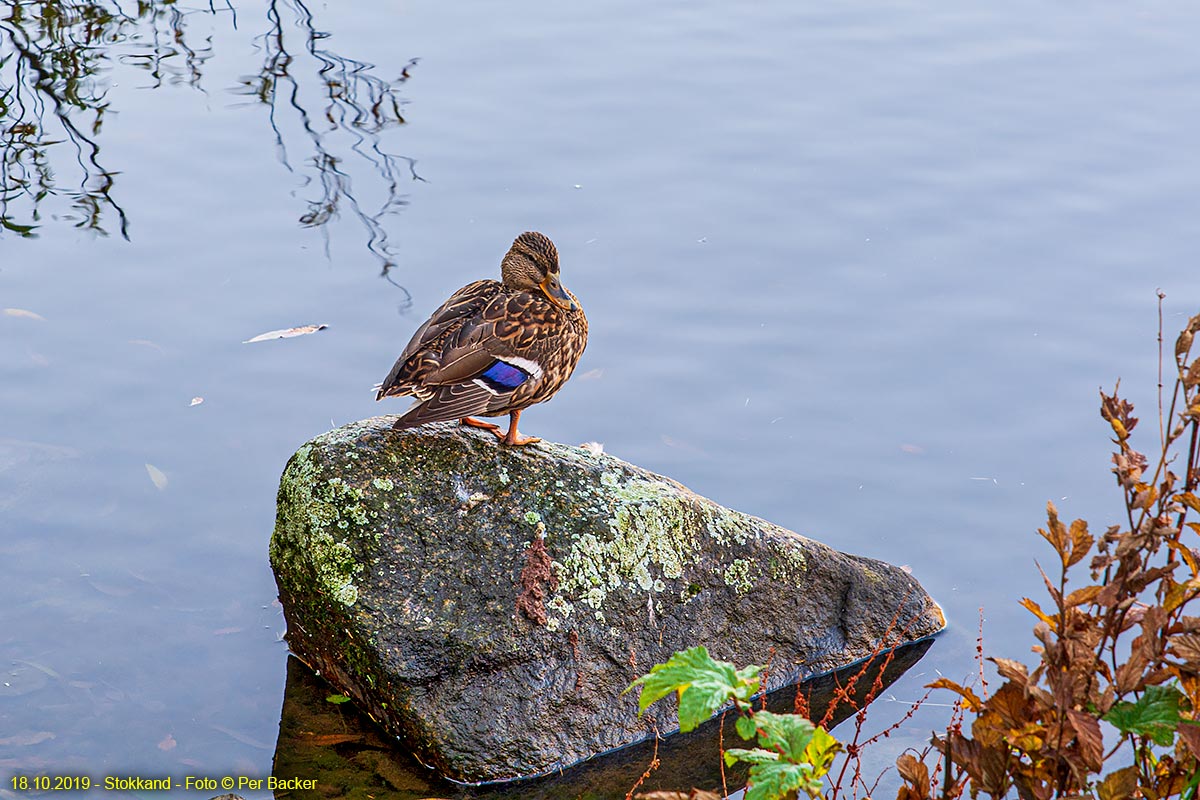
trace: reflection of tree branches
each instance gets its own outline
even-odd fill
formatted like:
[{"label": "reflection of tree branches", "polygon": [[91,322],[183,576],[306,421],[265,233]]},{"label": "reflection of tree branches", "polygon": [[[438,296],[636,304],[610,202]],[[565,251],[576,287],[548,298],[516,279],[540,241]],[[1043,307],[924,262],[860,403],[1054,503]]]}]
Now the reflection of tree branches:
[{"label": "reflection of tree branches", "polygon": [[[122,58],[122,62],[144,69],[153,81],[149,88],[157,88],[166,83],[173,85],[185,84],[190,87],[202,91],[200,83],[202,65],[212,56],[212,35],[205,37],[203,47],[198,49],[188,44],[186,34],[187,13],[169,0],[163,0],[163,6],[147,16],[150,23],[148,35],[149,45],[144,52],[131,53]],[[231,14],[236,28],[236,13],[231,5],[226,5]],[[208,14],[216,14],[216,7],[210,2]]]},{"label": "reflection of tree branches", "polygon": [[[43,199],[56,193],[55,178],[47,149],[61,141],[45,129],[46,113],[49,109],[66,139],[74,146],[76,161],[85,174],[78,189],[66,192],[80,216],[77,226],[104,232],[100,225],[101,210],[107,205],[117,212],[123,235],[127,227],[124,212],[110,197],[114,176],[99,164],[100,149],[94,138],[99,134],[108,104],[94,79],[106,57],[100,44],[111,38],[119,38],[128,18],[96,5],[44,5],[39,16],[27,16],[21,3],[9,3],[7,16],[0,20],[0,42],[6,42],[8,53],[0,63],[0,119],[4,124],[0,155],[0,223],[5,229],[24,235],[33,235],[41,218],[38,207]],[[10,219],[9,205],[22,196],[32,204],[29,223],[23,224]],[[90,133],[83,133],[71,117],[75,113],[90,117]]]},{"label": "reflection of tree branches", "polygon": [[[151,41],[146,52],[135,51],[127,57],[133,64],[147,68],[158,86],[165,80],[197,86],[201,66],[212,48],[197,50],[186,44],[185,15],[169,0],[139,0],[137,17],[124,12],[115,0],[41,0],[23,3],[10,0],[0,13],[0,135],[0,229],[31,237],[42,223],[42,204],[55,197],[67,198],[74,212],[64,215],[81,228],[104,234],[103,216],[110,211],[116,214],[119,233],[127,238],[128,219],[112,194],[116,173],[101,164],[99,139],[108,105],[105,76],[111,65],[109,51],[120,44],[140,49],[142,40]],[[73,146],[75,165],[82,174],[77,188],[61,189],[53,146],[66,142]]]},{"label": "reflection of tree branches", "polygon": [[[368,231],[367,249],[380,260],[384,277],[407,293],[389,274],[396,265],[395,254],[381,221],[407,204],[401,183],[424,180],[415,172],[415,159],[383,151],[379,135],[385,130],[405,123],[397,90],[409,77],[416,60],[409,61],[396,80],[388,81],[371,74],[372,65],[341,56],[317,45],[330,35],[315,29],[311,13],[302,0],[270,0],[268,7],[270,30],[259,39],[266,55],[260,74],[242,80],[242,91],[267,105],[280,159],[288,170],[295,172],[283,130],[286,120],[280,116],[282,97],[307,138],[312,154],[306,161],[305,185],[316,185],[320,190],[299,220],[304,226],[320,228],[329,249],[328,223],[346,206]],[[347,150],[369,164],[382,179],[384,196],[372,212],[356,199],[347,165]],[[297,77],[301,60],[311,60],[320,85],[320,114],[309,113],[310,104],[303,95],[310,85]],[[285,10],[305,37],[303,49],[294,55],[286,36],[281,10]],[[349,139],[339,154],[333,133],[348,135]]]}]

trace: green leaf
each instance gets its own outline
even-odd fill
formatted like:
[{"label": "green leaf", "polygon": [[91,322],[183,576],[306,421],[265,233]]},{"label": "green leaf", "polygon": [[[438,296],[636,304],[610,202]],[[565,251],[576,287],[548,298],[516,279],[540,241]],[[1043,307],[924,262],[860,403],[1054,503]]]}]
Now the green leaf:
[{"label": "green leaf", "polygon": [[756,763],[751,767],[748,778],[750,780],[743,800],[782,800],[790,796],[791,792],[803,791],[811,797],[818,797],[822,789],[822,781],[812,775],[811,765],[786,763],[782,761]]},{"label": "green leaf", "polygon": [[779,754],[758,748],[753,749],[731,748],[724,752],[725,761],[727,766],[731,766],[739,761],[753,764],[762,763],[775,762],[779,760]]},{"label": "green leaf", "polygon": [[667,662],[653,666],[650,672],[634,681],[625,691],[640,685],[639,715],[655,702],[673,692],[679,694],[679,713],[680,731],[687,733],[709,718],[721,706],[733,699],[747,703],[758,686],[757,676],[761,668],[754,665],[738,671],[731,663],[713,660],[704,646],[700,646],[675,653]]},{"label": "green leaf", "polygon": [[748,740],[754,737],[757,729],[753,717],[747,715],[743,715],[738,718],[736,722],[736,731],[743,740]]},{"label": "green leaf", "polygon": [[812,765],[814,777],[822,777],[827,774],[837,753],[843,749],[840,743],[821,727],[816,727],[811,740],[806,747],[803,761]]},{"label": "green leaf", "polygon": [[1162,746],[1170,746],[1174,741],[1175,729],[1181,721],[1180,705],[1184,695],[1174,686],[1149,686],[1135,704],[1125,701],[1116,703],[1103,718],[1123,733],[1147,737]]},{"label": "green leaf", "polygon": [[827,774],[836,755],[842,748],[839,742],[822,728],[818,728],[802,716],[758,711],[752,718],[744,717],[738,720],[738,731],[745,739],[744,730],[751,726],[757,731],[759,747],[752,750],[730,748],[725,753],[726,764],[730,766],[739,761],[753,764],[749,776],[750,785],[745,796],[746,800],[777,800],[788,797],[790,792],[802,790],[814,798],[822,791],[822,778]]},{"label": "green leaf", "polygon": [[754,715],[754,722],[760,732],[758,742],[761,747],[778,752],[783,759],[796,763],[804,763],[806,749],[812,740],[816,729],[810,721],[801,716],[793,714],[777,714],[767,711],[760,711]]},{"label": "green leaf", "polygon": [[350,699],[348,696],[340,694],[334,694],[327,696],[326,701],[333,704],[340,704],[348,702]]}]

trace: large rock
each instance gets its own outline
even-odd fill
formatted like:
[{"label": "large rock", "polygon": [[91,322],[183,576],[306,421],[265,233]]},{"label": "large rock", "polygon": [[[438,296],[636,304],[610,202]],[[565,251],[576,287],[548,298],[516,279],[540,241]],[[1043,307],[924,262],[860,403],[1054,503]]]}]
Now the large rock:
[{"label": "large rock", "polygon": [[304,444],[289,462],[281,481],[271,555],[293,651],[445,777],[469,783],[540,775],[676,727],[665,703],[638,719],[635,692],[621,696],[629,681],[680,649],[704,643],[716,657],[741,664],[770,662],[770,690],[863,659],[885,643],[915,641],[944,627],[941,610],[910,575],[886,563],[841,553],[763,520],[724,508],[676,483],[610,456],[545,442],[526,448],[503,448],[491,434],[446,423],[396,433],[383,417],[343,426]]}]

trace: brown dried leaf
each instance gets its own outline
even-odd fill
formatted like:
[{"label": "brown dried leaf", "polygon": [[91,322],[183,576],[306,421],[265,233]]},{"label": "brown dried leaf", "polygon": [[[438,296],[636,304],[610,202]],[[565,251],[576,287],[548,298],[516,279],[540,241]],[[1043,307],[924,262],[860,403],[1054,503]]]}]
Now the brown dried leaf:
[{"label": "brown dried leaf", "polygon": [[1065,598],[1064,605],[1069,608],[1085,604],[1094,602],[1104,587],[1097,585],[1089,585],[1073,591]]},{"label": "brown dried leaf", "polygon": [[1032,720],[1036,721],[1042,713],[1052,707],[1054,700],[1045,690],[1035,688],[1032,684],[1024,689],[1016,682],[1005,682],[988,701],[987,711],[993,714],[1001,721],[1002,738],[1007,738],[1013,730],[1024,729],[1030,725]]},{"label": "brown dried leaf", "polygon": [[[972,723],[971,730],[974,741],[984,748],[992,748],[1006,746],[1011,734],[1011,724],[1000,713],[989,707],[979,714]],[[988,703],[994,703],[993,699]]]},{"label": "brown dried leaf", "polygon": [[[1052,582],[1038,563],[1038,569],[1048,593],[1056,606],[1060,606],[1062,601],[1061,592]],[[1065,562],[1066,557],[1064,553],[1063,557]]]},{"label": "brown dried leaf", "polygon": [[1112,555],[1105,553],[1094,556],[1089,566],[1092,573],[1093,579],[1098,579],[1100,573],[1115,561]]},{"label": "brown dried leaf", "polygon": [[1128,766],[1108,775],[1098,787],[1099,800],[1127,800],[1132,797],[1137,789],[1137,766]]},{"label": "brown dried leaf", "polygon": [[1115,688],[1118,693],[1125,694],[1143,688],[1143,676],[1147,663],[1145,657],[1135,649],[1128,661],[1122,664],[1117,668],[1114,681]]},{"label": "brown dried leaf", "polygon": [[[1184,492],[1178,495],[1179,500],[1193,510],[1200,512],[1200,499],[1193,492]],[[1196,362],[1200,364],[1200,359]]]},{"label": "brown dried leaf", "polygon": [[1158,496],[1157,488],[1138,483],[1137,490],[1131,503],[1131,508],[1140,509],[1148,509],[1152,507]]},{"label": "brown dried leaf", "polygon": [[1177,339],[1175,350],[1175,354],[1177,358],[1182,358],[1189,352],[1193,341],[1194,335],[1190,329],[1186,329],[1182,331]]},{"label": "brown dried leaf", "polygon": [[1125,559],[1135,555],[1139,555],[1141,550],[1146,546],[1148,536],[1142,532],[1135,533],[1129,532],[1121,535],[1117,540],[1117,545],[1114,554],[1118,559]]},{"label": "brown dried leaf", "polygon": [[1192,633],[1182,633],[1170,637],[1168,646],[1171,654],[1200,670],[1200,635]]},{"label": "brown dried leaf", "polygon": [[996,657],[988,658],[997,666],[997,670],[1000,676],[1023,687],[1027,684],[1029,679],[1027,666],[1022,663],[1011,659]]},{"label": "brown dried leaf", "polygon": [[1104,585],[1095,599],[1096,604],[1107,608],[1115,606],[1121,601],[1121,583],[1114,581]]},{"label": "brown dried leaf", "polygon": [[1066,544],[1066,529],[1058,518],[1057,508],[1052,501],[1047,501],[1047,529],[1038,529],[1038,533],[1062,556]]},{"label": "brown dried leaf", "polygon": [[896,761],[897,770],[901,778],[916,788],[923,790],[923,796],[928,798],[930,784],[928,767],[912,755],[905,752]]},{"label": "brown dried leaf", "polygon": [[1183,721],[1177,726],[1176,730],[1180,737],[1184,742],[1194,757],[1200,758],[1200,725],[1187,721]]},{"label": "brown dried leaf", "polygon": [[[1114,424],[1114,431],[1122,432],[1126,435],[1120,438],[1126,438],[1136,425],[1138,420],[1131,416],[1133,408],[1132,404],[1127,401],[1122,400],[1116,395],[1119,388],[1119,381],[1112,396],[1105,395],[1103,391],[1100,392],[1102,400],[1101,409],[1101,414],[1103,418],[1111,423],[1116,419],[1119,424]],[[1125,420],[1125,423],[1119,423],[1120,420]]]},{"label": "brown dried leaf", "polygon": [[1067,716],[1070,726],[1074,730],[1079,747],[1079,754],[1087,768],[1093,772],[1098,772],[1103,766],[1103,753],[1102,734],[1098,719],[1089,714],[1073,709],[1068,709]]},{"label": "brown dried leaf", "polygon": [[1140,479],[1146,466],[1145,458],[1135,451],[1130,451],[1129,454],[1119,452],[1113,454],[1112,459],[1115,466],[1112,471],[1117,475],[1122,486],[1127,489],[1132,488]]},{"label": "brown dried leaf", "polygon": [[1051,616],[1046,614],[1035,601],[1030,598],[1022,598],[1021,605],[1030,611],[1042,621],[1053,628],[1057,626],[1057,616]]},{"label": "brown dried leaf", "polygon": [[1070,557],[1065,565],[1069,567],[1079,562],[1087,555],[1095,541],[1094,537],[1089,534],[1086,521],[1077,519],[1072,522],[1070,527],[1071,547]]},{"label": "brown dried leaf", "polygon": [[1188,389],[1200,384],[1200,358],[1196,358],[1192,363],[1183,378],[1184,384]]},{"label": "brown dried leaf", "polygon": [[1183,583],[1177,584],[1167,578],[1169,587],[1165,597],[1163,607],[1165,611],[1170,612],[1174,611],[1197,596],[1197,592],[1200,591],[1200,578],[1191,578]]},{"label": "brown dried leaf", "polygon": [[1193,577],[1200,577],[1200,559],[1197,558],[1197,553],[1187,546],[1176,540],[1168,540],[1167,544],[1171,549],[1176,550],[1192,572]]},{"label": "brown dried leaf", "polygon": [[982,708],[983,703],[971,689],[963,686],[947,678],[942,677],[929,684],[926,684],[925,688],[944,688],[959,694],[963,699],[968,708],[977,712]]}]

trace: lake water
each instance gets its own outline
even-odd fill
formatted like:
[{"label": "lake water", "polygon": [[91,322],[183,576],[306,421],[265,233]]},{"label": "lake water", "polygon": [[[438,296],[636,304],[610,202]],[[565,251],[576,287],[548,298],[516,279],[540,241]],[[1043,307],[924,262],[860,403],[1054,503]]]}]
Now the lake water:
[{"label": "lake water", "polygon": [[[1035,533],[1047,500],[1101,528],[1119,517],[1096,390],[1121,378],[1153,444],[1158,287],[1169,339],[1200,306],[1199,8],[1183,4],[712,3],[403,3],[380,7],[292,2],[130,6],[76,1],[6,5],[0,27],[4,202],[0,217],[0,567],[0,797],[15,796],[8,774],[268,775],[278,735],[287,658],[267,555],[278,476],[296,446],[334,425],[405,406],[374,403],[372,392],[417,324],[456,287],[497,273],[499,258],[521,230],[543,230],[559,244],[564,282],[586,306],[593,333],[579,372],[558,398],[525,414],[521,432],[573,443],[597,439],[611,453],[677,479],[700,493],[846,550],[905,565],[944,606],[952,627],[876,707],[873,726],[897,719],[933,677],[970,677],[981,608],[988,652],[1027,659],[1033,620],[1016,602],[1043,591],[1034,562],[1052,555]],[[872,752],[876,772],[946,722],[948,697],[936,696],[906,728]],[[243,345],[257,333],[306,324],[329,325],[315,335]]]}]

